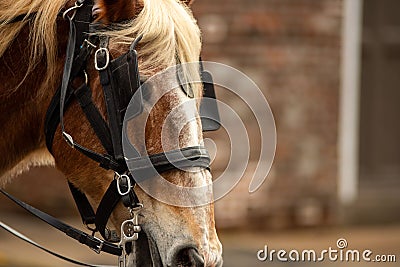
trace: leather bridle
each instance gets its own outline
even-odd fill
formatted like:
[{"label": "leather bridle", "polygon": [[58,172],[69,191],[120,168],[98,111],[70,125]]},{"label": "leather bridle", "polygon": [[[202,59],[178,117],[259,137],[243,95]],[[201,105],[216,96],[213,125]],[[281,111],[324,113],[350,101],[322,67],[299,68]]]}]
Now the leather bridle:
[{"label": "leather bridle", "polygon": [[[63,137],[70,147],[76,150],[97,163],[104,169],[114,171],[115,176],[101,200],[95,213],[85,194],[69,182],[69,186],[83,222],[93,233],[87,234],[56,219],[45,213],[34,208],[1,190],[6,196],[31,213],[69,236],[90,247],[98,253],[102,251],[119,256],[119,266],[126,266],[126,255],[130,253],[130,243],[136,240],[141,229],[138,223],[138,213],[142,206],[134,190],[136,180],[142,180],[148,177],[139,177],[148,170],[155,170],[159,173],[171,170],[192,167],[209,168],[210,158],[204,146],[185,147],[181,149],[159,153],[154,155],[138,156],[130,160],[132,166],[136,166],[138,171],[133,173],[128,168],[122,146],[122,128],[124,116],[129,102],[134,95],[139,98],[135,103],[141,103],[141,95],[135,93],[141,85],[138,67],[136,47],[141,39],[139,35],[131,45],[129,51],[114,60],[108,50],[108,37],[98,33],[103,25],[93,22],[92,14],[93,0],[77,0],[74,6],[63,12],[63,18],[69,21],[69,35],[61,86],[54,95],[46,115],[45,124],[46,143],[48,150],[52,152],[54,138],[59,125]],[[99,153],[78,143],[73,139],[73,135],[67,132],[64,125],[64,111],[74,100],[78,102],[91,126],[104,149],[105,153]],[[86,70],[89,59],[94,52],[95,67],[99,74],[107,111],[107,122],[93,102]],[[121,225],[121,237],[106,227],[108,220],[114,209],[120,201],[129,210],[132,217]],[[27,18],[22,14],[8,23],[12,23]],[[104,240],[95,237],[96,232],[100,233]],[[211,75],[206,72],[202,71],[202,75]],[[211,94],[215,96],[213,88]],[[138,112],[142,112],[139,105]]]}]

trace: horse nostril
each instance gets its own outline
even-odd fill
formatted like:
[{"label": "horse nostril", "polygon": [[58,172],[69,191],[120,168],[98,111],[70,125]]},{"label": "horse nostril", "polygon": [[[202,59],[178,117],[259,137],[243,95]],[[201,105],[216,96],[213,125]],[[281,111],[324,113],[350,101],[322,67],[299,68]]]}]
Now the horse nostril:
[{"label": "horse nostril", "polygon": [[180,250],[176,253],[176,255],[173,260],[174,264],[173,266],[182,267],[203,267],[204,265],[204,261],[203,257],[199,254],[197,250],[191,247],[187,248],[184,248]]}]

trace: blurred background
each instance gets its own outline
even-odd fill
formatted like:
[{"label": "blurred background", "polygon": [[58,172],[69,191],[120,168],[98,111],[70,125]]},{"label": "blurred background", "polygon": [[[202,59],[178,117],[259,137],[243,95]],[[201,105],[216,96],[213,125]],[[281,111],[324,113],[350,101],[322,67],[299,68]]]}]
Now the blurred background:
[{"label": "blurred background", "polygon": [[[395,254],[400,262],[400,126],[398,122],[400,94],[400,0],[197,0],[192,7],[203,33],[203,60],[221,62],[236,68],[245,73],[257,83],[267,99],[275,117],[278,141],[275,159],[269,176],[260,189],[251,195],[247,189],[259,154],[258,127],[248,110],[223,91],[217,91],[218,97],[233,105],[245,123],[251,140],[251,153],[249,166],[241,182],[225,197],[217,202],[215,216],[220,237],[224,246],[225,266],[309,266],[311,263],[260,263],[255,254],[266,245],[276,249],[324,249],[335,246],[338,238],[346,238],[352,249],[369,249],[382,254]],[[79,226],[79,217],[70,197],[65,180],[55,169],[37,168],[15,179],[6,189],[35,206]],[[106,256],[100,257],[72,242],[30,217],[0,196],[0,219],[13,225],[36,240],[69,256],[98,263],[114,263],[114,259]],[[40,252],[0,230],[0,266],[70,266]],[[224,129],[205,135],[214,140],[218,152],[211,168],[217,177],[224,169],[228,151]],[[348,266],[353,264],[324,262],[317,266]],[[369,266],[396,265],[395,263],[368,263]],[[20,258],[21,252],[32,256]]]}]

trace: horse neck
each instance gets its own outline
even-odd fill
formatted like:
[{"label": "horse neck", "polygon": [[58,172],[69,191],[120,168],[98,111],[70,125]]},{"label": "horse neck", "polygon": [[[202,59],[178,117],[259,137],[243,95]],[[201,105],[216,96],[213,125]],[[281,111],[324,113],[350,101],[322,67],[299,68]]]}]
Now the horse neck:
[{"label": "horse neck", "polygon": [[[0,157],[0,177],[30,155],[39,150],[45,151],[44,120],[47,109],[58,85],[54,86],[42,86],[46,72],[46,59],[44,58],[37,64],[31,72],[27,74],[30,56],[30,48],[27,42],[30,30],[29,23],[27,23],[0,59],[0,125],[1,130],[0,147],[0,153],[8,156]],[[60,55],[57,61],[57,80],[56,84],[60,83],[67,39],[68,25],[61,21],[58,26],[58,54]]]}]

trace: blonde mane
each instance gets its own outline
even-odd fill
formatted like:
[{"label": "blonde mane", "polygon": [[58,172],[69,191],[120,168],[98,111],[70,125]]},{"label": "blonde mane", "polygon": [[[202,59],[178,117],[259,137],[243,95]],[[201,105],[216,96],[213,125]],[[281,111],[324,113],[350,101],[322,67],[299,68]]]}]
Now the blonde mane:
[{"label": "blonde mane", "polygon": [[[198,61],[201,48],[200,31],[192,14],[188,7],[179,0],[142,0],[143,9],[135,19],[127,23],[112,26],[112,30],[102,33],[111,36],[110,48],[114,49],[131,43],[139,34],[144,34],[138,50],[139,58],[139,66],[141,74],[148,76],[152,75],[159,71],[175,64]],[[27,22],[27,20],[10,24],[6,23],[18,15],[36,13],[29,39],[31,54],[28,72],[32,71],[38,62],[45,56],[47,65],[47,76],[43,84],[48,86],[54,76],[57,55],[56,20],[59,12],[68,0],[3,0],[0,4],[0,37],[0,58]],[[189,80],[197,80],[199,75],[197,69],[193,68],[185,74]]]},{"label": "blonde mane", "polygon": [[[25,77],[29,74],[44,56],[46,56],[47,70],[47,74],[42,85],[50,85],[54,80],[55,68],[57,54],[56,25],[56,20],[59,12],[68,0],[32,0],[28,1],[24,0],[3,0],[0,4],[0,36],[3,36],[0,40],[0,59],[9,46],[21,30],[28,22],[29,14],[36,13],[27,43],[30,43],[30,58],[27,73]],[[27,14],[26,18],[21,22],[8,24],[9,21],[20,14]],[[13,90],[18,89],[18,87]]]},{"label": "blonde mane", "polygon": [[[181,0],[143,0],[144,7],[135,20],[121,25],[114,25],[111,30],[104,33],[112,37],[111,41],[116,45],[120,44],[129,45],[138,35],[143,34],[143,38],[138,52],[141,75],[150,76],[170,66],[182,63],[194,62],[198,62],[201,49],[201,44],[200,31],[190,9]],[[194,64],[190,64],[191,67],[184,68],[185,74],[187,81],[198,81],[199,77],[198,69]]]}]

